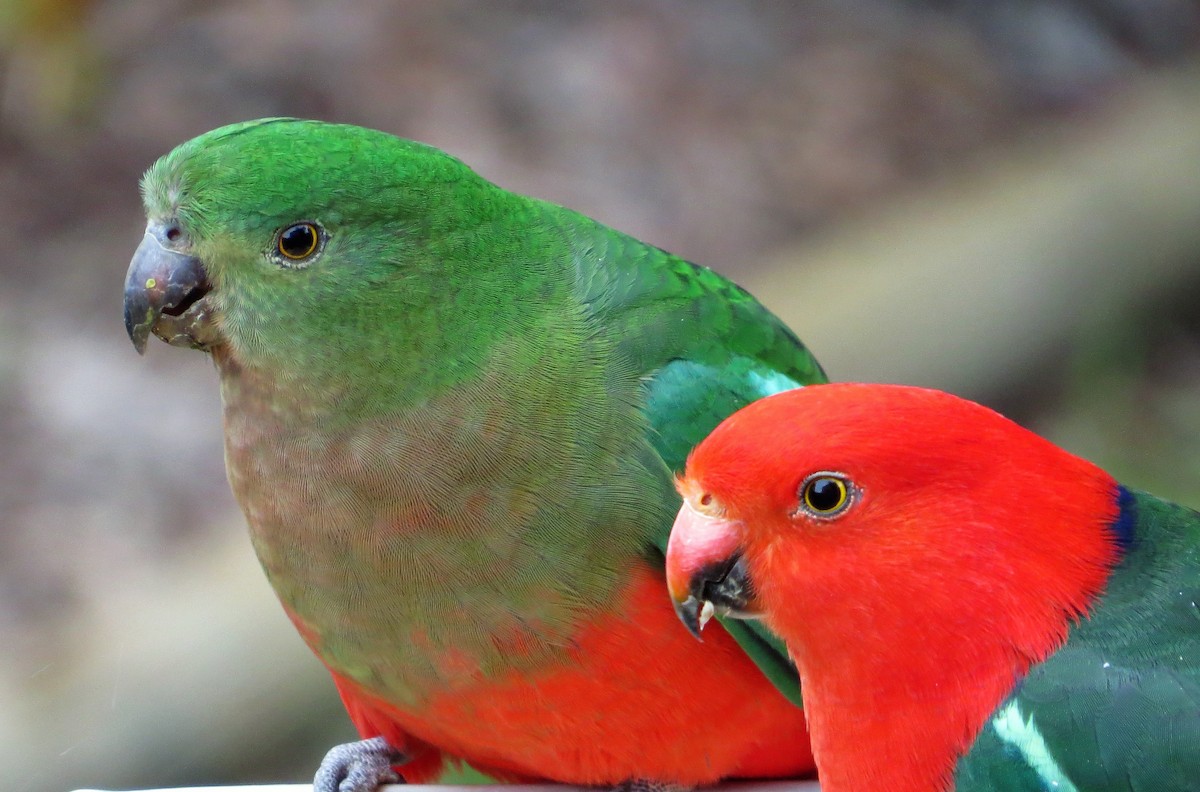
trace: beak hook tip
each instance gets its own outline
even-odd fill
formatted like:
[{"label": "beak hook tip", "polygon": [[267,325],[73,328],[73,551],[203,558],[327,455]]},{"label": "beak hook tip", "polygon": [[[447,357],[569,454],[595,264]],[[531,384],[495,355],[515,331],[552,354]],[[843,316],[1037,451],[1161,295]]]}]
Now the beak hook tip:
[{"label": "beak hook tip", "polygon": [[686,600],[676,603],[675,608],[678,617],[686,628],[698,641],[703,642],[701,631],[707,619],[702,617],[702,603],[693,595],[689,595]]},{"label": "beak hook tip", "polygon": [[125,320],[125,324],[128,336],[138,354],[143,356],[145,353],[151,324],[153,318],[149,317],[141,323],[135,324],[132,317],[128,311],[126,311]]}]

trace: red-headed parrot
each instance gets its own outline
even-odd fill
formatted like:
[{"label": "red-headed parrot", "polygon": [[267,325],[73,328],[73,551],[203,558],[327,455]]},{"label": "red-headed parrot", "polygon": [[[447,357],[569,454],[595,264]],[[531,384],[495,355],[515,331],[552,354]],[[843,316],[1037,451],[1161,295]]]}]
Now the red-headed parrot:
[{"label": "red-headed parrot", "polygon": [[783,638],[798,668],[823,792],[1050,792],[1196,792],[1200,783],[1200,513],[1122,486],[1102,470],[978,404],[933,390],[899,386],[838,384],[806,387],[764,398],[729,417],[692,452],[679,486],[685,499],[671,536],[667,559],[669,590],[686,625],[697,634],[711,614],[762,620]]}]

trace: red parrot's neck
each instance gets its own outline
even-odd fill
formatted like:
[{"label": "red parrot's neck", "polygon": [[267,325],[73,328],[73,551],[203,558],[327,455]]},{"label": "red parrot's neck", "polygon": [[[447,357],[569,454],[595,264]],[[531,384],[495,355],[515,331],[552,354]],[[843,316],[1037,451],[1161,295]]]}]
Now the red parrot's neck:
[{"label": "red parrot's neck", "polygon": [[995,707],[1029,666],[1010,657],[989,665],[956,670],[905,667],[899,654],[877,658],[892,667],[860,671],[863,675],[892,674],[885,684],[863,685],[855,674],[832,678],[811,672],[801,665],[801,678],[813,747],[824,792],[849,792],[867,789],[885,789],[891,792],[942,792],[949,789],[955,760],[967,750]]},{"label": "red parrot's neck", "polygon": [[962,552],[930,553],[909,563],[872,559],[846,587],[828,586],[817,600],[793,607],[786,623],[803,626],[793,636],[777,626],[792,650],[798,667],[823,791],[832,792],[883,789],[893,792],[939,792],[951,789],[955,765],[1017,682],[1062,644],[1073,621],[1093,607],[1121,553],[1123,516],[1118,510],[1119,487],[1100,471],[1040,509],[1030,509],[1020,496],[1000,500],[992,515],[962,512],[937,525],[936,532],[976,531],[980,536]]}]

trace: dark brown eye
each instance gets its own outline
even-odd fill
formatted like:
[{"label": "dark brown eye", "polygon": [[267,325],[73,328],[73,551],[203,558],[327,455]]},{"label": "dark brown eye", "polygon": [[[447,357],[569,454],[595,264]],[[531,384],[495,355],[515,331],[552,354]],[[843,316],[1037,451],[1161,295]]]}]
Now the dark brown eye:
[{"label": "dark brown eye", "polygon": [[850,500],[851,490],[846,480],[833,474],[819,473],[809,477],[801,486],[801,499],[803,508],[811,514],[822,517],[832,516],[845,509]]},{"label": "dark brown eye", "polygon": [[276,245],[278,251],[286,260],[299,261],[309,258],[317,250],[321,240],[320,230],[312,223],[305,222],[290,225],[279,232]]}]

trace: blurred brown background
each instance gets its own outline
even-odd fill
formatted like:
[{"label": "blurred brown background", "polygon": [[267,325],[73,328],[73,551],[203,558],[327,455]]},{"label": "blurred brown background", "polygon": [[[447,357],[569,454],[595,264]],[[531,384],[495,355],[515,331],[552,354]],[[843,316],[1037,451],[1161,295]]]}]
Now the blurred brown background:
[{"label": "blurred brown background", "polygon": [[943,387],[988,403],[1110,469],[1127,483],[1200,506],[1200,4],[1194,0],[823,0],[812,2],[330,2],[156,0],[0,0],[0,758],[0,789],[9,792],[309,778],[326,746],[353,736],[329,682],[289,627],[260,574],[224,478],[216,377],[201,356],[154,344],[145,360],[134,354],[121,325],[121,278],[143,227],[136,182],[144,168],[177,143],[220,124],[273,114],[316,117],[371,126],[441,146],[505,187],[558,202],[736,278],[778,311],[814,349],[833,378],[901,381]]}]

